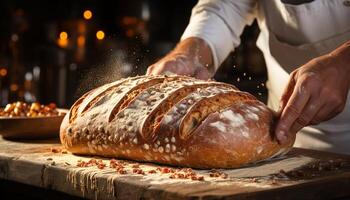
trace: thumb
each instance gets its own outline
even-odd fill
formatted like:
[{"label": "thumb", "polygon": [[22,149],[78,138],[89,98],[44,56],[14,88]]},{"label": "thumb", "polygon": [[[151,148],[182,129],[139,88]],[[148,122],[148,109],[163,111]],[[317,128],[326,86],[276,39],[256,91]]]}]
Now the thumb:
[{"label": "thumb", "polygon": [[152,73],[153,67],[154,69],[154,65],[152,65],[148,67],[146,73],[146,75],[151,75]]}]

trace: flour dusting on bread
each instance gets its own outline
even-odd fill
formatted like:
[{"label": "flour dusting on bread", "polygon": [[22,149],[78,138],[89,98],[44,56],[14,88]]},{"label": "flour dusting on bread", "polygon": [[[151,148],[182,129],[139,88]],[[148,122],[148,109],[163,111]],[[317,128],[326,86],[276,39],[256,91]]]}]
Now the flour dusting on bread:
[{"label": "flour dusting on bread", "polygon": [[243,92],[231,85],[214,81],[205,81],[183,76],[173,75],[169,76],[141,76],[128,78],[104,85],[89,92],[82,96],[72,107],[61,124],[60,137],[63,144],[71,153],[90,155],[96,155],[159,163],[177,166],[200,168],[233,168],[256,162],[286,153],[295,141],[293,137],[288,143],[281,145],[271,136],[273,117],[273,113],[262,103],[249,93]]}]

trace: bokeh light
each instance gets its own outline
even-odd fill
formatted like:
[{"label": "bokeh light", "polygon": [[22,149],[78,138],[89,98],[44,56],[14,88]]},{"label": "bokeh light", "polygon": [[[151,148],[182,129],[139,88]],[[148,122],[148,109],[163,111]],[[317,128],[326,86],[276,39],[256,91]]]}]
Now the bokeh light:
[{"label": "bokeh light", "polygon": [[68,39],[68,35],[67,33],[68,32],[62,31],[59,36],[61,40],[67,40]]},{"label": "bokeh light", "polygon": [[83,14],[84,19],[89,20],[92,18],[93,14],[90,10],[85,10]]},{"label": "bokeh light", "polygon": [[0,76],[4,76],[3,77],[7,75],[7,69],[5,68],[0,68]]},{"label": "bokeh light", "polygon": [[101,30],[100,30],[96,32],[96,38],[99,40],[103,40],[105,36],[105,33]]}]

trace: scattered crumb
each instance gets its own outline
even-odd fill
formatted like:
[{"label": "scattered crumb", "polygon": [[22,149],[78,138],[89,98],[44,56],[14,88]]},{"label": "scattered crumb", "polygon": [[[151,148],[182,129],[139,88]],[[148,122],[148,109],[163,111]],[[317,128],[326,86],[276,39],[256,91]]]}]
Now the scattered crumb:
[{"label": "scattered crumb", "polygon": [[157,171],[155,170],[149,170],[148,173],[151,174],[157,173]]},{"label": "scattered crumb", "polygon": [[[138,163],[133,163],[131,164],[121,160],[120,160],[113,159],[109,160],[109,168],[115,169],[118,174],[128,174],[128,173],[144,175],[149,174],[155,174],[159,172],[159,173],[164,174],[169,174],[169,178],[174,179],[186,179],[193,180],[202,181],[204,180],[204,176],[197,175],[191,168],[179,168],[161,167],[157,167],[153,169],[149,170],[145,172],[141,167],[142,166]],[[97,168],[103,170],[108,165],[101,160],[102,159],[97,159],[93,158],[87,161],[82,160],[78,160],[76,166],[79,167],[92,167],[96,166]],[[227,174],[220,172],[221,173],[216,172],[220,175],[216,177],[226,178]],[[66,165],[70,165],[69,163]]]},{"label": "scattered crumb", "polygon": [[[257,183],[265,182],[273,185],[277,185],[281,181],[291,180],[296,179],[301,179],[320,176],[321,172],[338,170],[345,165],[343,161],[337,160],[330,160],[328,161],[316,162],[301,169],[286,172],[286,171],[282,169],[277,173],[267,177],[262,178],[258,178],[254,177],[248,178],[236,179],[244,182]],[[204,180],[204,176],[198,175],[195,171],[190,168],[182,168],[160,167],[156,167],[152,169],[145,172],[141,167],[139,163],[133,163],[131,164],[122,160],[110,159],[108,167],[115,169],[118,174],[126,174],[130,173],[143,175],[160,173],[163,174],[169,174],[169,179],[186,179],[202,181]],[[91,167],[95,166],[99,169],[105,169],[108,165],[101,160],[93,158],[87,161],[79,160],[75,166],[82,167]],[[216,169],[213,169],[208,172],[207,177],[214,178],[228,179],[228,174]],[[52,161],[52,158],[47,158],[48,161]],[[55,161],[50,164],[55,166]],[[52,149],[53,152],[57,152],[56,149]],[[70,165],[70,164],[66,162],[66,165]]]},{"label": "scattered crumb", "polygon": [[60,149],[58,148],[51,148],[51,152],[54,153],[59,153],[60,151]]},{"label": "scattered crumb", "polygon": [[142,169],[134,168],[133,171],[134,172],[132,173],[139,174],[145,175],[144,171]]},{"label": "scattered crumb", "polygon": [[106,166],[106,164],[102,163],[100,163],[96,166],[100,169],[104,169]]},{"label": "scattered crumb", "polygon": [[51,147],[50,150],[52,153],[58,153],[67,154],[68,152],[65,148],[55,147]]},{"label": "scattered crumb", "polygon": [[138,164],[134,164],[133,163],[132,168],[139,168],[141,166]]},{"label": "scattered crumb", "polygon": [[220,177],[224,179],[225,179],[229,176],[227,174],[221,171],[213,169],[213,170],[210,171],[209,174],[210,177]]}]

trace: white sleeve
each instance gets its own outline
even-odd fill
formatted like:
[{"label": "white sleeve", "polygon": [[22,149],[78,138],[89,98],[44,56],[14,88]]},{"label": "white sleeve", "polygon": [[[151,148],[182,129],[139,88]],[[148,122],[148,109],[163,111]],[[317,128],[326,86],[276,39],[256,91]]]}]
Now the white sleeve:
[{"label": "white sleeve", "polygon": [[213,56],[215,71],[217,70],[219,66],[226,58],[231,51],[240,44],[240,36],[246,24],[250,24],[254,21],[256,9],[256,0],[200,0],[192,10],[190,22],[182,36],[181,40],[191,37],[197,37],[202,39],[207,42],[211,49]]}]

